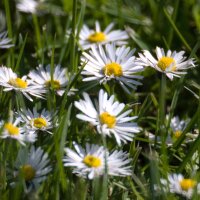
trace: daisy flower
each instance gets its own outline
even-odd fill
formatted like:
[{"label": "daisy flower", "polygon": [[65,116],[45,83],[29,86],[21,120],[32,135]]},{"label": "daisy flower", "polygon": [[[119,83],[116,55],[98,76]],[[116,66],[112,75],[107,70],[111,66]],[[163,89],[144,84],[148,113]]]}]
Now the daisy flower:
[{"label": "daisy flower", "polygon": [[[47,65],[45,68],[41,65],[40,64],[38,68],[37,66],[37,70],[32,70],[28,75],[28,77],[32,80],[34,84],[42,87],[46,89],[46,93],[48,90],[48,89],[53,88],[59,96],[62,96],[64,93],[66,88],[69,81],[67,70],[64,68],[62,69],[59,64],[55,67],[52,78],[51,80],[51,72],[50,65]],[[75,94],[72,92],[76,90],[75,89],[71,89],[68,95]]]},{"label": "daisy flower", "polygon": [[[41,148],[41,147],[36,148],[32,146],[29,152],[27,149],[20,149],[15,165],[14,177],[16,178],[20,176],[21,174],[24,179],[27,187],[27,192],[31,192],[30,191],[38,188],[41,182],[45,180],[47,175],[52,169],[49,165],[50,159],[49,161],[48,154],[44,152]],[[15,185],[14,181],[11,185]]]},{"label": "daisy flower", "polygon": [[170,126],[172,130],[173,134],[172,134],[175,138],[179,138],[186,127],[186,126],[188,123],[188,121],[182,120],[180,120],[178,116],[176,116],[172,118],[170,124]]},{"label": "daisy flower", "polygon": [[20,12],[31,13],[35,14],[37,12],[37,8],[39,4],[39,1],[33,0],[19,0],[16,6],[17,8]]},{"label": "daisy flower", "polygon": [[124,46],[116,48],[114,44],[107,44],[104,46],[100,45],[92,47],[89,53],[84,52],[81,60],[83,65],[86,64],[81,74],[88,76],[82,80],[85,81],[99,80],[100,84],[109,81],[113,79],[119,82],[119,83],[125,91],[129,93],[129,88],[135,90],[137,86],[142,84],[134,79],[142,79],[143,77],[135,74],[137,73],[143,71],[143,67],[136,59],[133,55],[135,50],[130,50],[129,46],[128,49]]},{"label": "daisy flower", "polygon": [[[189,119],[185,120],[180,120],[178,116],[176,116],[172,118],[170,124],[171,130],[168,134],[166,139],[165,140],[165,144],[166,142],[167,146],[172,146],[175,141],[181,136],[189,121]],[[189,142],[193,141],[198,135],[198,134],[187,133],[186,136],[186,141]],[[146,135],[149,139],[151,141],[155,141],[155,135],[151,133],[147,132]],[[161,136],[157,136],[157,142],[161,144],[162,138]],[[167,121],[168,120],[168,116],[166,116]],[[183,145],[185,144],[184,142]]]},{"label": "daisy flower", "polygon": [[22,111],[16,114],[19,116],[21,122],[24,123],[26,128],[28,132],[34,132],[42,131],[47,132],[51,134],[50,130],[53,128],[53,114],[50,112],[44,109],[40,112],[37,112],[36,108],[33,108],[33,113],[32,111],[28,109],[29,110],[20,110]]},{"label": "daisy flower", "polygon": [[7,32],[4,32],[0,33],[0,49],[3,49],[12,47],[15,45],[11,44],[11,42],[12,40],[8,38],[7,37]]},{"label": "daisy flower", "polygon": [[197,193],[200,194],[200,183],[197,183],[197,181],[193,179],[188,178],[184,178],[182,174],[170,174],[167,179],[160,179],[162,187],[163,185],[163,190],[165,191],[169,191],[169,192],[178,194],[183,196],[187,198],[187,199],[191,199],[194,191],[197,187]]},{"label": "daisy flower", "polygon": [[[117,176],[127,176],[131,175],[131,171],[130,166],[126,165],[130,163],[130,159],[128,159],[128,154],[124,152],[115,150],[114,152],[110,153],[102,146],[95,145],[93,144],[91,145],[87,143],[86,145],[86,149],[84,149],[80,146],[75,143],[74,142],[75,151],[72,150],[68,148],[64,148],[67,155],[63,158],[64,166],[69,167],[74,167],[73,172],[79,176],[86,178],[92,179],[101,175],[105,174],[105,164],[107,167],[107,173],[108,175]],[[105,157],[106,155],[106,159],[105,161]]]},{"label": "daisy flower", "polygon": [[44,91],[41,86],[36,86],[32,85],[30,80],[27,79],[27,76],[23,76],[22,78],[19,78],[16,73],[13,72],[11,68],[8,68],[4,66],[3,66],[1,67],[0,68],[0,86],[3,86],[4,88],[3,92],[4,91],[9,91],[13,90],[17,92],[20,92],[27,98],[31,101],[33,101],[30,95],[42,98],[42,93],[44,93]]},{"label": "daisy flower", "polygon": [[158,47],[156,47],[156,55],[157,59],[156,60],[148,50],[144,50],[142,55],[140,52],[138,61],[143,63],[145,66],[149,66],[159,71],[160,72],[165,73],[167,77],[171,80],[173,80],[174,76],[176,77],[180,77],[180,75],[185,74],[187,73],[183,70],[187,70],[188,68],[195,67],[195,65],[193,61],[193,59],[186,59],[185,55],[184,57],[185,52],[183,51],[178,52],[169,50],[168,50],[166,54],[163,49]]},{"label": "daisy flower", "polygon": [[36,134],[32,133],[26,132],[25,128],[19,125],[20,121],[18,118],[14,120],[10,120],[7,122],[0,121],[0,126],[2,130],[0,137],[4,139],[9,138],[17,140],[20,144],[25,145],[25,142],[29,142],[31,143],[35,142],[37,138]]},{"label": "daisy flower", "polygon": [[76,115],[79,119],[90,122],[93,126],[96,126],[98,132],[103,135],[108,135],[109,136],[114,135],[115,138],[119,146],[122,142],[126,143],[127,141],[131,141],[134,136],[134,134],[139,132],[140,130],[136,123],[132,122],[129,122],[137,118],[137,116],[128,117],[128,115],[133,111],[130,109],[124,112],[125,105],[124,103],[120,103],[116,101],[114,103],[114,95],[113,95],[109,98],[108,99],[108,94],[102,90],[101,91],[100,89],[98,102],[96,102],[96,108],[93,104],[88,94],[87,93],[83,93],[84,100],[80,100],[79,102],[75,101],[75,106],[84,114],[80,114]]},{"label": "daisy flower", "polygon": [[79,35],[79,42],[83,49],[88,49],[95,44],[103,44],[111,42],[116,42],[117,46],[122,45],[128,43],[124,40],[126,40],[129,38],[127,33],[126,31],[118,30],[112,30],[114,23],[110,23],[103,32],[101,29],[100,25],[98,21],[96,21],[95,24],[95,30],[91,29],[89,29],[87,25],[83,25]]}]

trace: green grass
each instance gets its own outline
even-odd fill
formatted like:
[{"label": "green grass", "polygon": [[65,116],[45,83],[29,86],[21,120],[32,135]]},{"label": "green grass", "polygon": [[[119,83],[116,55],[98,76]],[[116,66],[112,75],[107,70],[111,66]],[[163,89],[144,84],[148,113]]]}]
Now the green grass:
[{"label": "green grass", "polygon": [[[0,86],[0,121],[9,119],[14,113],[19,111],[23,108],[31,108],[36,107],[40,110],[44,108],[56,114],[53,124],[60,124],[51,130],[53,134],[39,132],[37,141],[33,145],[41,148],[48,153],[52,170],[36,190],[29,193],[24,192],[26,184],[23,175],[19,180],[14,188],[10,185],[13,180],[13,173],[18,152],[23,147],[16,140],[0,138],[0,200],[15,199],[45,200],[49,199],[86,200],[130,200],[134,199],[141,200],[172,200],[184,198],[175,194],[155,191],[155,185],[160,185],[160,179],[171,173],[181,173],[186,177],[194,177],[199,184],[200,180],[199,168],[194,174],[191,168],[195,165],[192,157],[196,151],[200,154],[200,135],[192,141],[187,143],[186,138],[188,133],[193,134],[200,131],[199,78],[199,53],[200,9],[199,2],[194,0],[180,1],[146,0],[142,1],[122,0],[73,0],[46,0],[48,6],[39,8],[43,11],[40,15],[20,12],[16,9],[15,1],[9,0],[0,1],[0,12],[5,16],[5,20],[0,18],[0,32],[7,29],[9,38],[12,38],[12,43],[16,45],[9,49],[0,49],[0,64],[12,68],[20,77],[26,75],[40,64],[51,66],[51,78],[56,64],[60,65],[71,73],[69,82],[65,89],[65,93],[61,96],[56,95],[53,85],[53,80],[51,80],[51,87],[45,99],[38,99],[33,96],[33,103],[26,99],[21,93],[17,94],[13,91],[5,92]],[[114,22],[116,29],[126,30],[129,34],[128,46],[132,49],[136,48],[135,56],[144,49],[154,52],[156,45],[167,50],[186,51],[186,56],[195,59],[196,67],[188,70],[186,75],[171,81],[164,75],[151,68],[147,68],[141,73],[144,77],[140,86],[129,94],[125,92],[114,82],[101,85],[94,81],[90,83],[83,82],[81,72],[87,63],[81,64],[80,58],[83,50],[80,46],[78,37],[83,24],[93,28],[96,20],[100,22],[101,27],[105,28],[109,23]],[[126,104],[126,108],[133,109],[131,116],[138,115],[137,123],[142,128],[140,133],[136,135],[132,142],[117,147],[114,137],[103,139],[91,125],[76,118],[76,114],[80,112],[74,105],[75,101],[82,99],[82,93],[87,92],[94,100],[98,95],[98,91],[102,88],[110,94],[114,94],[117,100]],[[116,149],[128,152],[131,159],[132,176],[124,177],[117,177],[105,175],[93,180],[81,178],[72,173],[72,168],[63,166],[64,147],[73,148],[73,140],[83,146],[88,142],[106,146],[110,151]],[[180,137],[170,146],[166,145],[167,136],[171,133],[170,122],[174,116],[190,120]],[[155,140],[151,141],[146,137],[147,132],[155,134]],[[77,88],[74,96],[67,95],[71,88]],[[198,200],[200,196],[195,193],[192,199]],[[31,145],[27,144],[25,149],[29,149]],[[191,89],[195,95],[185,88]],[[3,132],[3,123],[0,132]]]}]

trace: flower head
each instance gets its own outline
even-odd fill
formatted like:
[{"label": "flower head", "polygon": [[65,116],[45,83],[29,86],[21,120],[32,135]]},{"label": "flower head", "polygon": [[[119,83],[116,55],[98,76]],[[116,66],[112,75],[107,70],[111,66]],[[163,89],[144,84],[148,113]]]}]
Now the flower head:
[{"label": "flower head", "polygon": [[44,109],[40,112],[38,112],[36,108],[33,108],[33,113],[32,111],[28,109],[29,110],[20,110],[22,111],[16,114],[19,116],[20,120],[24,125],[25,123],[26,130],[29,132],[35,132],[42,131],[47,132],[51,134],[50,130],[53,128],[53,117],[54,115],[50,112]]},{"label": "flower head", "polygon": [[195,67],[193,60],[194,59],[190,59],[186,60],[186,57],[183,56],[185,52],[183,51],[178,52],[169,50],[168,50],[166,54],[163,49],[158,47],[156,47],[156,55],[157,59],[154,58],[148,50],[144,50],[142,55],[140,52],[138,61],[143,62],[144,65],[152,67],[160,72],[165,73],[167,77],[171,80],[173,80],[174,76],[176,77],[180,77],[180,75],[185,74],[187,73],[183,70],[185,70],[192,67]]},{"label": "flower head", "polygon": [[[57,94],[61,96],[63,95],[66,87],[68,83],[69,79],[67,75],[67,71],[66,69],[62,69],[59,64],[56,66],[53,73],[52,78],[51,77],[51,70],[50,65],[47,65],[45,69],[41,64],[38,68],[37,66],[37,70],[32,70],[28,75],[28,77],[32,80],[34,84],[39,86],[45,88],[46,92],[51,88],[56,91]],[[74,92],[73,88],[69,93],[68,95],[69,95],[73,94],[73,90]]]},{"label": "flower head", "polygon": [[77,117],[78,118],[82,120],[90,122],[92,125],[96,126],[97,130],[100,134],[107,135],[109,136],[114,135],[115,139],[120,146],[122,142],[126,143],[128,141],[132,141],[133,136],[134,138],[134,133],[139,133],[140,129],[135,122],[129,122],[137,118],[137,116],[128,117],[128,116],[132,111],[131,109],[126,111],[123,111],[125,107],[125,104],[117,102],[116,100],[114,103],[114,95],[113,95],[109,98],[107,93],[102,90],[100,90],[99,94],[99,98],[98,102],[95,107],[92,102],[88,94],[87,93],[83,93],[84,100],[80,100],[79,102],[75,102],[75,106],[84,114],[78,114]]},{"label": "flower head", "polygon": [[9,138],[14,139],[18,141],[23,145],[25,145],[25,142],[35,142],[37,137],[35,137],[37,136],[33,133],[26,132],[25,128],[19,125],[20,121],[18,118],[15,120],[10,120],[6,122],[1,121],[0,126],[3,127],[2,132],[0,136],[0,137],[6,139],[4,138]]},{"label": "flower head", "polygon": [[200,193],[200,183],[197,183],[197,181],[193,179],[189,178],[184,178],[182,174],[170,174],[167,179],[161,179],[161,184],[163,187],[164,191],[168,191],[169,192],[178,194],[183,196],[189,199],[191,199],[192,196],[195,188],[197,188],[197,193]]},{"label": "flower head", "polygon": [[81,61],[85,66],[81,74],[88,76],[82,80],[85,81],[99,80],[100,83],[104,83],[108,81],[113,79],[117,81],[122,87],[126,92],[130,92],[128,88],[135,90],[137,86],[142,84],[136,80],[138,79],[142,79],[142,76],[137,75],[136,73],[143,71],[143,67],[140,63],[135,60],[137,59],[133,56],[134,50],[130,51],[130,48],[127,48],[124,46],[116,48],[114,44],[108,44],[104,46],[101,45],[97,46],[93,46],[89,52],[89,53],[84,52]]},{"label": "flower head", "polygon": [[74,142],[75,151],[72,150],[68,148],[64,148],[67,155],[63,158],[64,166],[69,167],[74,167],[73,172],[74,173],[85,178],[93,179],[94,178],[102,175],[105,174],[105,164],[107,167],[107,173],[108,175],[117,176],[127,176],[131,175],[131,173],[130,166],[126,165],[130,163],[130,159],[128,159],[128,154],[121,151],[115,151],[111,153],[110,153],[102,146],[86,144],[86,149],[84,149],[80,146],[75,143]]},{"label": "flower head", "polygon": [[103,44],[111,42],[116,42],[117,45],[121,45],[126,44],[126,40],[128,39],[128,35],[126,32],[126,31],[119,30],[115,30],[111,31],[114,25],[114,23],[109,24],[104,31],[101,31],[100,23],[97,21],[95,23],[95,30],[89,29],[87,25],[83,25],[83,27],[80,32],[79,37],[79,42],[83,49],[88,49],[94,45],[95,44]]},{"label": "flower head", "polygon": [[7,32],[4,32],[0,33],[0,49],[3,49],[12,47],[15,45],[11,44],[11,42],[12,40],[8,38],[7,37]]},{"label": "flower head", "polygon": [[21,92],[25,97],[32,101],[32,99],[30,96],[30,95],[42,98],[42,95],[44,92],[43,88],[41,86],[37,86],[33,85],[29,79],[28,80],[26,76],[24,76],[21,78],[18,77],[16,73],[13,72],[11,68],[8,68],[3,66],[1,67],[0,68],[0,85],[4,87],[4,91],[9,91],[13,90],[17,92]]},{"label": "flower head", "polygon": [[17,8],[20,12],[31,13],[35,13],[37,12],[37,8],[40,2],[35,0],[19,0],[19,2],[17,4]]},{"label": "flower head", "polygon": [[[169,146],[173,145],[174,142],[181,136],[189,121],[189,119],[185,120],[180,120],[178,116],[176,116],[172,118],[170,124],[171,129],[168,134],[166,140],[165,138],[165,143]],[[161,136],[157,136],[157,139],[154,134],[147,132],[146,134],[150,141],[155,141],[155,137],[158,143],[161,143],[162,139],[162,137]],[[191,142],[196,138],[198,134],[187,133],[185,136],[186,136],[186,140],[187,142]],[[168,120],[169,116],[167,114],[166,118],[168,122]],[[182,145],[185,145],[185,143],[182,143]]]},{"label": "flower head", "polygon": [[[38,188],[40,183],[46,179],[46,175],[51,171],[51,166],[50,168],[49,163],[48,154],[43,151],[40,147],[36,148],[33,145],[30,150],[31,151],[27,151],[27,149],[20,149],[16,162],[15,167],[16,169],[13,176],[18,177],[20,173],[24,179],[26,183],[27,189],[28,192],[32,190],[32,189],[36,189]],[[15,183],[11,183],[14,185],[15,185]]]}]

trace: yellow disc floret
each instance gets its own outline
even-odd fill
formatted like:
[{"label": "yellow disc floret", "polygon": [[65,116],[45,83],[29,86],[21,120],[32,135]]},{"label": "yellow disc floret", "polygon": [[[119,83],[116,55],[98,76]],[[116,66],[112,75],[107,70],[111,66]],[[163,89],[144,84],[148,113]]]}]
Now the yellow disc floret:
[{"label": "yellow disc floret", "polygon": [[89,167],[93,167],[96,168],[100,166],[101,166],[102,162],[101,164],[101,159],[99,159],[99,158],[92,155],[88,155],[84,157],[83,162],[84,163]]},{"label": "yellow disc floret", "polygon": [[117,77],[124,75],[123,74],[123,73],[121,65],[118,64],[114,62],[107,64],[104,68],[103,70],[105,75],[109,76],[113,75]]},{"label": "yellow disc floret", "polygon": [[175,131],[173,135],[174,135],[175,138],[179,138],[181,136],[182,132],[183,131],[178,130],[176,131]]},{"label": "yellow disc floret", "polygon": [[88,37],[88,40],[93,43],[102,42],[106,40],[106,35],[102,32],[96,32],[92,34]]},{"label": "yellow disc floret", "polygon": [[109,128],[113,128],[114,127],[116,123],[116,119],[115,116],[110,115],[108,112],[104,112],[100,115],[99,119],[100,117],[100,121],[102,124],[106,124],[108,127]]},{"label": "yellow disc floret", "polygon": [[34,179],[35,175],[36,175],[36,171],[35,170],[31,165],[27,164],[25,166],[24,164],[21,168],[24,178],[26,181],[32,181],[30,180]]},{"label": "yellow disc floret", "polygon": [[51,87],[56,90],[60,89],[61,85],[60,87],[60,82],[57,80],[51,80],[53,81],[50,80],[48,81],[46,81],[46,85],[47,87]]},{"label": "yellow disc floret", "polygon": [[19,131],[20,132],[18,127],[15,126],[11,123],[5,123],[4,128],[7,130],[9,134],[14,136],[15,135],[19,135]]},{"label": "yellow disc floret", "polygon": [[38,128],[42,128],[47,126],[47,122],[44,118],[40,117],[38,118],[33,119],[33,123],[34,127]]},{"label": "yellow disc floret", "polygon": [[27,88],[27,82],[25,81],[20,78],[16,78],[14,79],[10,79],[9,82],[12,86],[19,88],[23,88],[23,89]]},{"label": "yellow disc floret", "polygon": [[171,70],[171,71],[175,71],[176,69],[176,63],[174,59],[175,58],[169,57],[163,57],[158,61],[157,66],[164,71],[167,69],[165,68],[172,67]]},{"label": "yellow disc floret", "polygon": [[183,179],[180,181],[180,185],[182,189],[186,191],[192,188],[196,185],[196,181],[195,181],[191,179]]}]

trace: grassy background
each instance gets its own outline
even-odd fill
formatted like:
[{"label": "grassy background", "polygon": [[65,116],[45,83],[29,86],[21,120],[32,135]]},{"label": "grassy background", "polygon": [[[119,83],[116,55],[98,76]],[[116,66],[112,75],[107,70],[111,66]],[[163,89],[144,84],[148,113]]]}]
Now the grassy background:
[{"label": "grassy background", "polygon": [[[138,123],[145,131],[160,132],[157,124],[160,111],[162,116],[166,114],[177,115],[184,119],[188,117],[192,119],[186,131],[193,131],[195,127],[199,128],[199,100],[192,95],[184,86],[191,88],[198,96],[199,86],[199,56],[200,4],[198,0],[177,1],[163,0],[145,0],[141,1],[123,0],[80,0],[47,0],[48,6],[40,9],[45,12],[38,15],[17,12],[14,0],[0,0],[0,31],[8,29],[8,34],[13,40],[15,47],[8,50],[0,49],[0,64],[10,67],[20,75],[26,74],[40,64],[51,64],[52,68],[56,64],[60,64],[76,75],[71,84],[79,90],[74,97],[55,97],[53,91],[48,92],[47,101],[35,99],[34,104],[29,102],[21,96],[17,96],[12,93],[5,93],[0,90],[0,119],[8,119],[9,110],[17,110],[25,106],[31,108],[35,105],[41,108],[47,108],[52,111],[58,109],[60,127],[54,130],[54,135],[39,135],[39,139],[34,145],[40,146],[49,153],[53,170],[46,180],[41,186],[38,191],[27,195],[23,191],[23,183],[15,188],[10,188],[7,169],[13,169],[17,151],[22,147],[13,141],[7,145],[9,141],[0,140],[0,199],[67,199],[71,200],[94,199],[139,199],[179,199],[175,196],[162,194],[157,198],[153,189],[153,185],[159,182],[160,175],[166,176],[167,172],[181,172],[190,176],[190,172],[186,167],[193,153],[199,149],[199,138],[192,143],[182,147],[184,136],[171,148],[153,148],[142,132],[133,142],[118,148],[113,139],[108,139],[107,144],[110,149],[116,148],[128,151],[132,160],[134,176],[126,178],[109,177],[108,183],[103,177],[93,181],[84,180],[73,175],[70,169],[63,168],[62,159],[64,146],[71,147],[74,140],[83,145],[88,141],[102,144],[100,136],[94,133],[94,129],[86,123],[81,122],[74,117],[77,111],[73,106],[73,102],[78,99],[83,91],[87,91],[95,97],[100,86],[88,90],[88,84],[82,84],[79,68],[80,64],[79,60],[81,53],[78,49],[76,33],[67,37],[66,31],[74,33],[76,28],[80,30],[83,22],[93,28],[95,20],[99,20],[103,29],[111,22],[115,22],[115,28],[129,30],[130,37],[128,45],[139,52],[143,49],[153,50],[157,46],[178,51],[185,50],[187,55],[196,59],[197,68],[188,70],[188,74],[183,78],[172,81],[167,80],[165,101],[166,105],[163,111],[159,103],[161,96],[160,92],[161,74],[152,69],[146,69],[143,73],[144,77],[143,84],[137,91],[129,95],[120,90],[114,91],[117,99],[128,104],[133,110],[133,114],[139,116]],[[141,103],[136,106],[131,106],[137,102]]]}]

